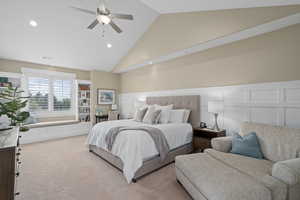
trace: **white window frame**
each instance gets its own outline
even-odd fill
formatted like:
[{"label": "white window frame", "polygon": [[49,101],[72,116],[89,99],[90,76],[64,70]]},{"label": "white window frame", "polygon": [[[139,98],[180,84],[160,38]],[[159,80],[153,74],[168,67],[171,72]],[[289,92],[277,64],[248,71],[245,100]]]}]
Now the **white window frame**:
[{"label": "white window frame", "polygon": [[[48,100],[48,110],[34,111],[31,113],[36,117],[40,118],[53,117],[75,116],[76,116],[76,95],[77,97],[76,88],[76,81],[75,79],[76,75],[72,73],[59,72],[44,70],[40,70],[28,68],[22,68],[23,77],[24,89],[27,96],[29,95],[28,80],[29,77],[38,77],[45,78],[49,79],[49,86],[48,93],[49,91]],[[72,81],[71,102],[71,106],[70,110],[66,111],[54,111],[53,98],[53,81],[55,80],[70,80]],[[27,109],[29,110],[28,106]]]}]

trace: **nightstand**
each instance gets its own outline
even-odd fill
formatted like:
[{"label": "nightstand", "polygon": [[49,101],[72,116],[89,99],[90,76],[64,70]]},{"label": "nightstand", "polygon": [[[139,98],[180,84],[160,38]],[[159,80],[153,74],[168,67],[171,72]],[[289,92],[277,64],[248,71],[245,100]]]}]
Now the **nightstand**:
[{"label": "nightstand", "polygon": [[223,130],[217,131],[205,128],[195,127],[193,129],[193,140],[194,152],[203,152],[203,150],[207,148],[211,148],[211,140],[214,138],[218,137],[222,137],[226,136],[226,130]]}]

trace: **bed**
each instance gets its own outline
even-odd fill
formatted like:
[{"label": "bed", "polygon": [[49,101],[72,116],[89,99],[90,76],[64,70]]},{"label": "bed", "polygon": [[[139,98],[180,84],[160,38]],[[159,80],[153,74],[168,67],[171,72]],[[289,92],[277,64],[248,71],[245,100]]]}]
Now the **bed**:
[{"label": "bed", "polygon": [[153,141],[149,135],[143,131],[129,132],[125,131],[118,135],[111,151],[108,151],[105,146],[104,133],[112,127],[121,126],[133,126],[146,125],[139,122],[132,120],[119,120],[103,122],[95,125],[88,136],[87,142],[89,145],[89,150],[102,158],[118,169],[122,171],[128,183],[135,182],[141,177],[158,169],[174,161],[174,160],[177,155],[187,154],[193,151],[192,138],[192,127],[200,123],[200,97],[195,95],[192,96],[180,96],[158,97],[147,97],[145,102],[149,105],[159,104],[163,106],[173,104],[175,109],[188,109],[191,111],[188,123],[175,123],[167,124],[147,125],[148,126],[153,126],[161,130],[164,134],[171,148],[166,158],[162,162],[156,149]]}]

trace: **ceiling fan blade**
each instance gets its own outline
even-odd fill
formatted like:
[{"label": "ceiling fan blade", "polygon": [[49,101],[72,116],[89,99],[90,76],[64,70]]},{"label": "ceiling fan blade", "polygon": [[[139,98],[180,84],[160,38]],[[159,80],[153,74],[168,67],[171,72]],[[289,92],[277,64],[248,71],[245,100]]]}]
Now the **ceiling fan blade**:
[{"label": "ceiling fan blade", "polygon": [[92,29],[99,23],[97,19],[95,20],[86,28],[91,29]]},{"label": "ceiling fan blade", "polygon": [[72,6],[71,7],[71,8],[76,10],[79,11],[90,14],[94,15],[97,14],[93,11],[86,9],[76,7]]},{"label": "ceiling fan blade", "polygon": [[133,15],[125,14],[121,14],[113,13],[109,15],[112,16],[114,18],[122,19],[129,20],[133,20]]},{"label": "ceiling fan blade", "polygon": [[116,32],[121,33],[122,31],[113,21],[109,21],[111,22],[109,23]]}]

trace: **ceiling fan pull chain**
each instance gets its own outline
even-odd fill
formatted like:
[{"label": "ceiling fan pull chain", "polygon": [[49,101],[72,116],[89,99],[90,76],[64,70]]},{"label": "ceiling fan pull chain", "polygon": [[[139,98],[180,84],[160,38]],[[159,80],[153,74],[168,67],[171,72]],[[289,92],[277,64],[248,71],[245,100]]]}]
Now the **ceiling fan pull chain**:
[{"label": "ceiling fan pull chain", "polygon": [[102,32],[102,36],[104,39],[105,35],[105,27],[103,23],[102,22],[103,27]]}]

